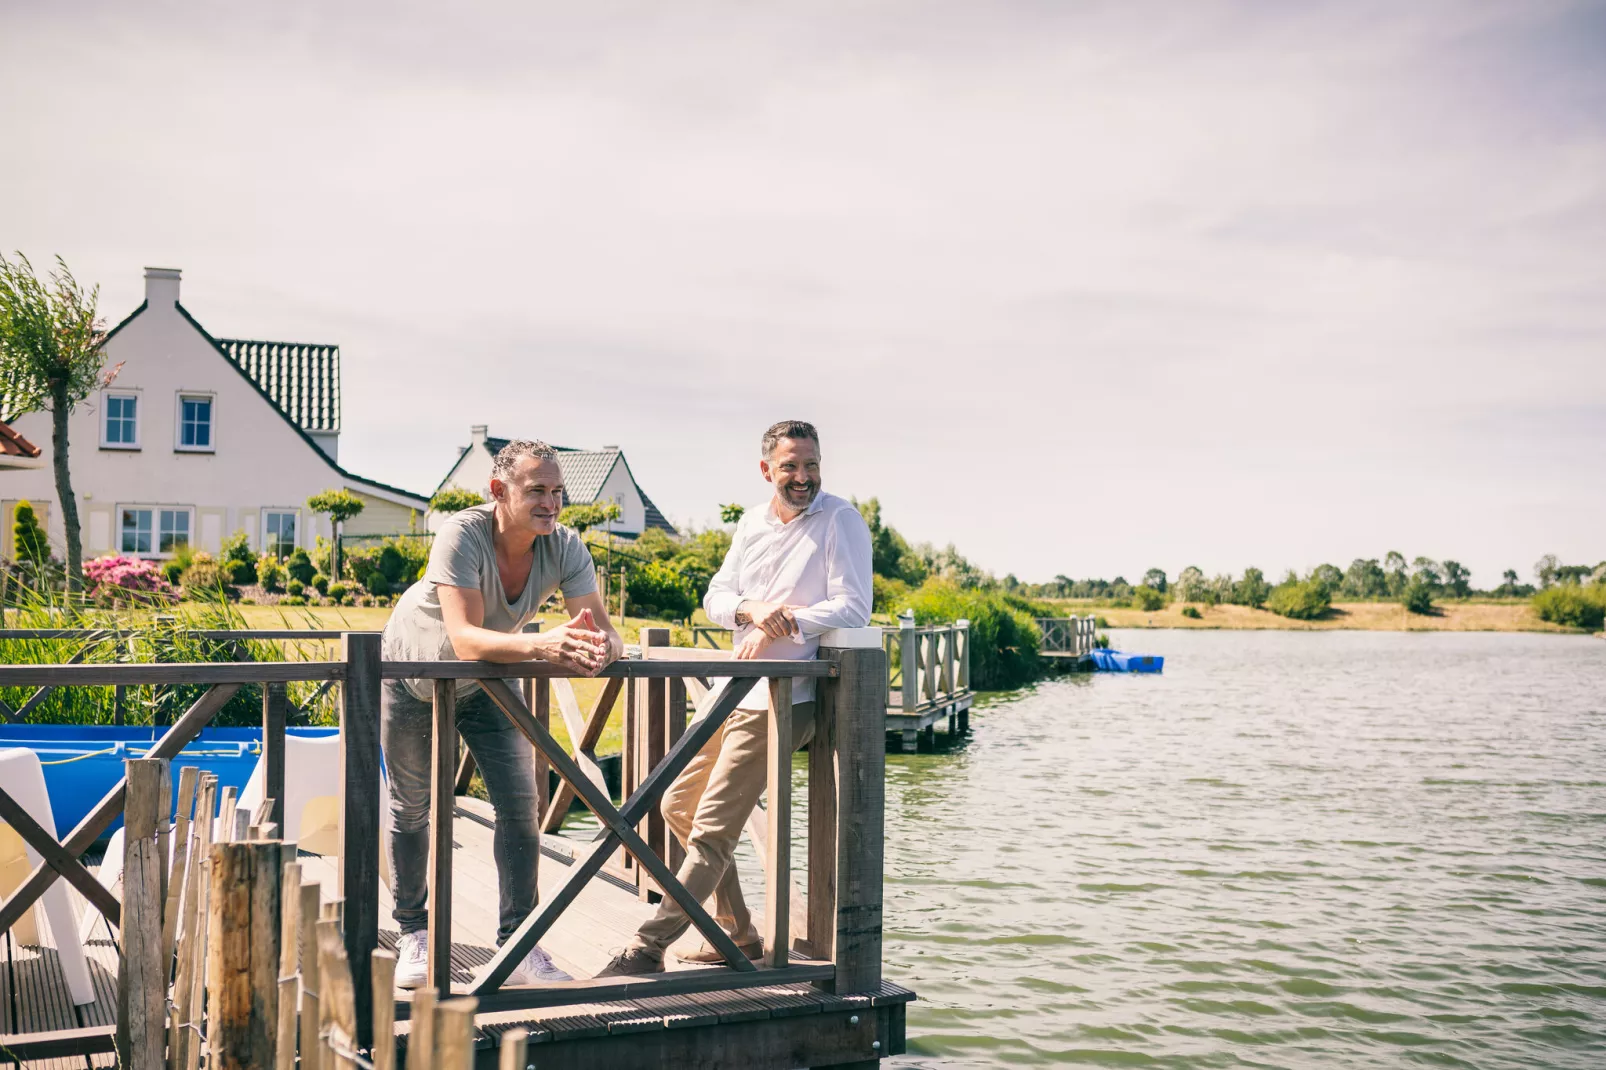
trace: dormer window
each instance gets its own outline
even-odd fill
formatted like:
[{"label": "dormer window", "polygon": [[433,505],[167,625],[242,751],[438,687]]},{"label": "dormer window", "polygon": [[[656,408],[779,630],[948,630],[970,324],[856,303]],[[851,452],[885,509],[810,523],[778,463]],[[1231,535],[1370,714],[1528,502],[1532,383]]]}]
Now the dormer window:
[{"label": "dormer window", "polygon": [[179,420],[177,449],[183,451],[210,452],[215,450],[214,426],[214,400],[212,395],[190,394],[181,394],[179,398],[178,411]]},{"label": "dormer window", "polygon": [[103,409],[102,448],[117,449],[139,449],[138,420],[139,395],[132,393],[108,393],[103,396]]}]

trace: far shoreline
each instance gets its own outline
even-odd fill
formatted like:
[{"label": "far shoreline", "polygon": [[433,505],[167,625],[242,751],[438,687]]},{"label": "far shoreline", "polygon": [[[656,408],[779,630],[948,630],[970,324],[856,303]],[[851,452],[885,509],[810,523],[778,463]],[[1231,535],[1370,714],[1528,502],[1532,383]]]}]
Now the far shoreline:
[{"label": "far shoreline", "polygon": [[1272,630],[1319,631],[1329,630],[1384,631],[1526,632],[1565,635],[1589,635],[1586,631],[1542,622],[1527,603],[1450,602],[1437,605],[1433,616],[1410,614],[1402,604],[1389,602],[1335,603],[1327,616],[1315,621],[1293,620],[1265,610],[1236,605],[1194,606],[1201,614],[1201,620],[1183,616],[1181,603],[1172,603],[1152,613],[1136,608],[1065,605],[1066,614],[1099,616],[1110,628],[1137,629]]}]

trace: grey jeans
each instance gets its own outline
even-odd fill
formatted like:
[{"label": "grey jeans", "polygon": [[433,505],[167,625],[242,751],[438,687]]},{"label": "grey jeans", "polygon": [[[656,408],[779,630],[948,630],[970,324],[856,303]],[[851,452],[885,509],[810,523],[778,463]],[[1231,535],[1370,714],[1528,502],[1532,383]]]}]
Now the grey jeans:
[{"label": "grey jeans", "polygon": [[[456,728],[473,755],[495,811],[494,854],[499,880],[499,946],[519,927],[538,902],[539,804],[530,743],[477,685],[456,700]],[[427,928],[427,908],[433,721],[432,703],[417,699],[400,680],[386,680],[382,687],[382,744],[389,781],[392,828],[390,857],[395,920],[401,933],[419,932]]]}]

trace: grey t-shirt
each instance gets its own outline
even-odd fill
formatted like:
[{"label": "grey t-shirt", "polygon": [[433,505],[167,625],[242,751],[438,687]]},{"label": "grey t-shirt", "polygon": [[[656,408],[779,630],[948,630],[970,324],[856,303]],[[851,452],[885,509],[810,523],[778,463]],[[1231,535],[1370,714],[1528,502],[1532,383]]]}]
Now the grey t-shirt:
[{"label": "grey t-shirt", "polygon": [[[423,580],[409,587],[394,608],[383,633],[382,650],[385,660],[457,660],[444,622],[437,587],[442,584],[480,590],[484,603],[483,628],[508,633],[520,631],[555,589],[569,599],[596,591],[595,567],[590,552],[576,531],[559,524],[551,534],[534,538],[534,562],[523,590],[511,602],[507,599],[496,564],[493,540],[494,503],[468,508],[451,516],[435,537]],[[426,701],[432,699],[432,683],[424,680],[407,680],[406,685],[415,696]],[[461,681],[457,690],[461,693],[473,687],[473,681]]]}]

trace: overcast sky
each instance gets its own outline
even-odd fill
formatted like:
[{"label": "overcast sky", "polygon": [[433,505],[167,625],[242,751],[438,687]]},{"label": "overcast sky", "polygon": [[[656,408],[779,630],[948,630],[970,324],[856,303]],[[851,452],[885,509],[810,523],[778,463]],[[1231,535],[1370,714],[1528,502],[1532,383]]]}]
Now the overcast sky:
[{"label": "overcast sky", "polygon": [[339,343],[344,361],[343,462],[358,474],[430,492],[476,424],[570,446],[623,445],[638,480],[675,521],[715,523],[721,501],[761,502],[756,439],[773,419],[805,417],[821,427],[830,490],[882,499],[885,516],[914,541],[951,542],[983,567],[1027,579],[1258,566],[1271,573],[1390,551],[1461,559],[1484,585],[1548,552],[1592,564],[1606,549],[1606,4],[1543,0],[1304,3],[511,3],[42,4],[0,0],[0,248],[68,260],[114,323],[140,302],[144,264],[182,267],[184,304],[215,335]]}]

